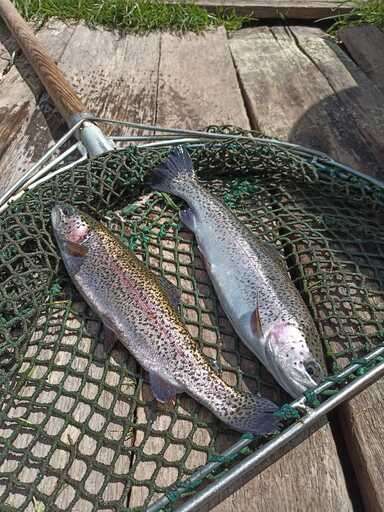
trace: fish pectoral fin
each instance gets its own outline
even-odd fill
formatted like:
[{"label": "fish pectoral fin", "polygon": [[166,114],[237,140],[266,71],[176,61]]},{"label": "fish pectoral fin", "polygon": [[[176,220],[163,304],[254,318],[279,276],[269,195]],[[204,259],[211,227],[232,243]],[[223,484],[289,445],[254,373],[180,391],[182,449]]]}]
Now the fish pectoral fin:
[{"label": "fish pectoral fin", "polygon": [[251,317],[251,329],[254,335],[260,338],[263,336],[263,332],[260,315],[259,308],[258,304],[257,303],[256,309],[252,312]]},{"label": "fish pectoral fin", "polygon": [[65,242],[65,247],[68,254],[72,256],[81,257],[85,256],[87,254],[88,250],[86,247],[80,244],[74,242],[68,241]]},{"label": "fish pectoral fin", "polygon": [[181,391],[181,390],[161,377],[157,374],[153,372],[149,372],[150,384],[152,392],[156,400],[163,403],[171,401],[175,399],[177,393]]},{"label": "fish pectoral fin", "polygon": [[163,290],[166,294],[171,303],[175,308],[176,309],[178,309],[181,303],[181,293],[179,289],[172,283],[169,280],[162,276],[159,276],[159,279],[160,283]]}]

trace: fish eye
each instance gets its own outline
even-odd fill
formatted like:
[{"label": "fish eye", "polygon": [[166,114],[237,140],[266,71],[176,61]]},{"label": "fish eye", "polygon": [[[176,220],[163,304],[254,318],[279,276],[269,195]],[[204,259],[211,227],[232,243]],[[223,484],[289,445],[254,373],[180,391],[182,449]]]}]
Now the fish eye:
[{"label": "fish eye", "polygon": [[70,216],[71,215],[71,211],[69,207],[65,206],[64,205],[61,209],[62,213],[66,216]]},{"label": "fish eye", "polygon": [[306,363],[305,362],[304,366],[308,374],[312,377],[316,379],[320,377],[321,375],[321,369],[317,362],[311,361]]}]

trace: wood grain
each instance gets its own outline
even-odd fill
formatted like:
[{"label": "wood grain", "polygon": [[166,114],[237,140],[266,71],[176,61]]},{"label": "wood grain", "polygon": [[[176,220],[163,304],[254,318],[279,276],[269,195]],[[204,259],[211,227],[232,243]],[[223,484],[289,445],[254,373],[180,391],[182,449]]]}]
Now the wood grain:
[{"label": "wood grain", "polygon": [[[0,194],[5,192],[24,172],[46,152],[50,145],[65,132],[65,123],[55,110],[44,91],[43,87],[23,55],[18,52],[13,66],[0,79]],[[37,36],[45,45],[49,46],[51,54],[55,59],[59,60],[74,31],[75,27],[66,25],[61,22],[52,22],[39,31]],[[3,59],[10,59],[13,52],[17,46],[9,31],[4,29],[0,34],[2,46],[1,51]]]},{"label": "wood grain", "polygon": [[[117,33],[100,30],[93,30],[83,25],[69,26],[61,22],[51,22],[36,34],[56,58],[60,67],[73,84],[76,91],[85,101],[95,115],[151,124],[155,121],[155,109],[157,90],[157,73],[159,54],[159,34],[152,34],[139,38],[128,35],[123,38]],[[65,133],[66,128],[61,117],[54,108],[37,78],[24,58],[20,56],[11,70],[0,82],[0,112],[4,114],[0,120],[0,157],[3,148],[3,154],[0,160],[0,194],[6,190],[37,160],[46,152],[49,147]],[[137,134],[138,130],[118,128],[119,133]],[[102,129],[108,134],[114,133],[114,129],[108,125],[102,125]]]},{"label": "wood grain", "polygon": [[374,176],[383,176],[382,164],[384,155],[384,144],[382,134],[382,121],[384,117],[384,101],[378,90],[366,76],[333,41],[326,37],[320,29],[308,27],[260,27],[256,29],[248,29],[235,33],[231,41],[231,47],[253,125],[270,135],[301,144],[324,152],[342,162]]},{"label": "wood grain", "polygon": [[[329,16],[333,16],[338,13],[345,13],[350,11],[352,7],[352,2],[343,2],[342,4],[336,0],[197,0],[192,2],[214,12],[218,8],[223,8],[232,10],[239,15],[248,15],[258,19],[272,19],[274,18],[279,20],[283,17],[287,19],[292,19],[315,20]],[[168,3],[174,3],[178,0],[167,0]]]},{"label": "wood grain", "polygon": [[202,35],[188,34],[182,37],[165,33],[161,36],[161,57],[159,69],[159,86],[156,119],[159,124],[165,126],[196,129],[205,127],[211,124],[233,124],[242,127],[248,127],[248,120],[243,101],[241,96],[224,29],[220,28],[214,31],[206,32]]},{"label": "wood grain", "polygon": [[[155,123],[155,116],[158,88],[158,67],[160,55],[160,33],[151,33],[140,37],[127,34],[123,36],[118,32],[89,28],[83,24],[79,24],[59,63],[60,68],[70,79],[76,92],[96,115],[117,120],[151,124]],[[100,125],[106,134],[110,134],[117,130],[119,134],[138,134],[138,130],[123,128],[114,129],[108,125]]]},{"label": "wood grain", "polygon": [[[383,176],[379,160],[382,154],[383,136],[378,127],[382,114],[383,101],[379,91],[357,66],[331,42],[327,40],[319,29],[311,29],[307,27],[261,28],[238,32],[231,41],[232,51],[254,123],[269,134],[283,139],[310,145],[315,148],[327,151],[330,155],[378,176]],[[354,468],[366,510],[384,510],[384,494],[381,480],[383,448],[382,417],[381,401],[383,396],[384,384],[382,380],[338,409],[339,421],[346,441],[345,445]],[[362,127],[370,124],[370,132],[363,131]],[[368,152],[365,137],[371,137]],[[332,325],[327,334],[333,335]]]},{"label": "wood grain", "polygon": [[340,407],[339,414],[340,422],[345,438],[351,460],[361,489],[362,498],[366,511],[379,512],[384,511],[384,493],[382,483],[382,477],[384,469],[384,449],[383,442],[384,434],[382,405],[384,398],[384,379],[381,379],[348,403]]},{"label": "wood grain", "polygon": [[338,31],[338,37],[343,43],[351,56],[356,63],[379,88],[384,92],[384,32],[374,25],[363,25],[361,26],[344,28]]},{"label": "wood grain", "polygon": [[[310,510],[316,512],[323,510],[325,505],[329,511],[349,512],[354,510],[347,492],[344,480],[341,476],[340,467],[335,461],[334,450],[334,442],[330,432],[329,425],[324,425],[309,437],[298,447],[284,455],[280,460],[266,469],[252,480],[212,509],[212,512],[230,512],[252,510],[258,511],[293,512]],[[298,456],[296,464],[291,461]]]},{"label": "wood grain", "polygon": [[10,0],[0,0],[0,14],[22,49],[24,54],[43,84],[54,104],[63,117],[67,122],[71,122],[74,115],[87,111],[86,107],[82,103],[46,49],[35,36],[34,32],[21,16],[13,5]]}]

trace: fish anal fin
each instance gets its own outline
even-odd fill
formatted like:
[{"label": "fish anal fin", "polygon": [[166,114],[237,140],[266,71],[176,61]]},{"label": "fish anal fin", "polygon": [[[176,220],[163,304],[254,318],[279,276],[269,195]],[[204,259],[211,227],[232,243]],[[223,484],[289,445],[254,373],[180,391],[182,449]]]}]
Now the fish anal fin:
[{"label": "fish anal fin", "polygon": [[117,337],[114,332],[114,331],[104,324],[103,325],[103,342],[104,350],[106,354],[110,354],[111,353],[114,346],[117,341]]},{"label": "fish anal fin", "polygon": [[166,294],[169,300],[175,309],[178,309],[181,303],[181,293],[179,289],[172,283],[169,280],[162,276],[159,276],[159,278],[160,284],[163,290]]},{"label": "fish anal fin", "polygon": [[196,223],[196,218],[191,208],[186,208],[188,209],[181,210],[180,213],[180,218],[182,222],[189,230],[193,232],[195,231]]},{"label": "fish anal fin", "polygon": [[69,255],[77,257],[83,257],[87,254],[88,250],[87,247],[84,246],[75,242],[69,241],[64,242],[66,246],[66,250]]},{"label": "fish anal fin", "polygon": [[177,393],[181,391],[175,386],[170,383],[166,380],[161,377],[157,374],[153,372],[149,372],[150,384],[152,392],[156,400],[162,403],[169,402],[175,400]]},{"label": "fish anal fin", "polygon": [[259,309],[258,304],[256,308],[251,314],[251,320],[250,318],[251,325],[251,329],[254,335],[260,338],[263,336],[263,333],[261,321]]}]

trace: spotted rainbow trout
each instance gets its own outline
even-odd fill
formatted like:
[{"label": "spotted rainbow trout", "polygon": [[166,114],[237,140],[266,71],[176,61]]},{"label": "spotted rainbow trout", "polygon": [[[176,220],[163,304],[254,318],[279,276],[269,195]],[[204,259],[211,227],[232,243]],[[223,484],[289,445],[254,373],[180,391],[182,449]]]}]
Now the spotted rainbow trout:
[{"label": "spotted rainbow trout", "polygon": [[149,373],[151,388],[155,397],[163,402],[173,399],[177,393],[185,392],[209,409],[216,416],[235,430],[257,434],[265,434],[277,430],[278,418],[273,414],[277,409],[276,405],[266,399],[237,391],[226,384],[213,369],[192,338],[179,317],[175,307],[176,288],[169,281],[157,277],[146,268],[144,264],[105,227],[85,214],[68,205],[56,205],[52,212],[52,222],[55,236],[67,270],[76,286],[90,306],[106,325]]},{"label": "spotted rainbow trout", "polygon": [[323,374],[323,358],[319,337],[313,320],[304,302],[289,276],[282,258],[274,247],[259,239],[219,200],[211,195],[198,181],[194,172],[191,160],[186,150],[180,146],[152,173],[152,185],[154,189],[171,193],[185,200],[189,207],[180,214],[182,222],[194,233],[206,264],[207,270],[222,306],[239,337],[269,370],[284,389],[295,398],[299,396],[306,390],[317,385]]}]

